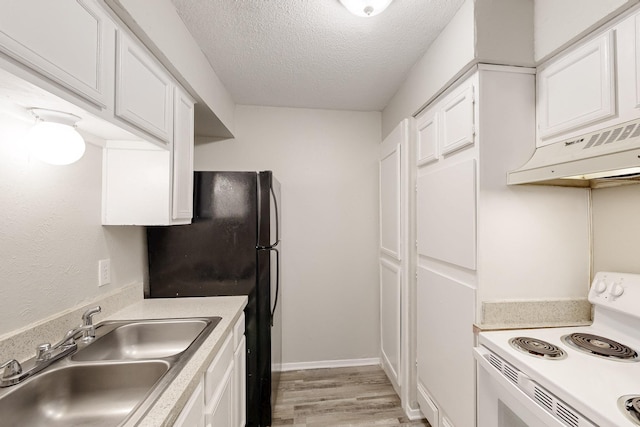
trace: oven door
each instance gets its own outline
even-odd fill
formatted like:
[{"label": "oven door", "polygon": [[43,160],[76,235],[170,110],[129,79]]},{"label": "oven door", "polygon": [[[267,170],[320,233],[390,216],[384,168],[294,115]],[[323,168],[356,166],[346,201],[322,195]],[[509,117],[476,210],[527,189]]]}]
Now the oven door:
[{"label": "oven door", "polygon": [[[477,409],[478,427],[566,427],[566,425],[545,410],[522,391],[510,380],[505,377],[500,371],[489,362],[490,351],[483,347],[476,347],[473,352],[478,364],[478,391],[477,395],[478,405]],[[531,381],[521,373],[519,373],[519,381]]]}]

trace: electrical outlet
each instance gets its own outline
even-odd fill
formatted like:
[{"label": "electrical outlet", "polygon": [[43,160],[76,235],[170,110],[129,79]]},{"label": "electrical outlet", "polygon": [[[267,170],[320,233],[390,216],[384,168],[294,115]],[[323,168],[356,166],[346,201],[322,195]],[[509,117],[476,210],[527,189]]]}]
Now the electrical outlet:
[{"label": "electrical outlet", "polygon": [[98,277],[99,281],[98,286],[103,286],[111,282],[110,275],[110,259],[99,260],[98,271]]}]

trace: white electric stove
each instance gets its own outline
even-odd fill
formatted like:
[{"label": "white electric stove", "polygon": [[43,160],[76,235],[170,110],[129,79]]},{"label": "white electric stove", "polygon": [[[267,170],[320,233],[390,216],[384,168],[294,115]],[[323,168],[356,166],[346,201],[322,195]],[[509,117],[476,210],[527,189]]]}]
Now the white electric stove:
[{"label": "white electric stove", "polygon": [[478,427],[636,427],[640,426],[640,275],[605,272],[596,274],[589,293],[589,300],[595,307],[593,324],[589,326],[579,327],[513,330],[480,332],[479,346],[474,349],[474,355],[478,363]]}]

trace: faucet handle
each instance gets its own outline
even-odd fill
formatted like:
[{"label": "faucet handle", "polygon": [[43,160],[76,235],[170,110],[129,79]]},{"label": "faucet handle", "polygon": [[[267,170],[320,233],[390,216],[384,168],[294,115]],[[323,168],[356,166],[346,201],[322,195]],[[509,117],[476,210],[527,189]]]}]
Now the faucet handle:
[{"label": "faucet handle", "polygon": [[101,306],[96,306],[88,309],[83,313],[82,318],[83,323],[81,327],[83,330],[83,336],[82,340],[85,342],[89,342],[95,339],[95,328],[93,325],[93,316],[96,314],[101,312]]},{"label": "faucet handle", "polygon": [[18,361],[14,359],[12,359],[0,365],[0,369],[4,369],[2,378],[9,378],[18,375],[22,373],[22,367]]},{"label": "faucet handle", "polygon": [[36,361],[40,362],[48,360],[51,358],[51,344],[49,343],[44,343],[39,345],[38,345],[36,349]]},{"label": "faucet handle", "polygon": [[92,319],[94,315],[100,313],[101,311],[101,306],[96,306],[91,308],[90,308],[85,311],[82,316],[83,326],[90,326],[94,323]]}]

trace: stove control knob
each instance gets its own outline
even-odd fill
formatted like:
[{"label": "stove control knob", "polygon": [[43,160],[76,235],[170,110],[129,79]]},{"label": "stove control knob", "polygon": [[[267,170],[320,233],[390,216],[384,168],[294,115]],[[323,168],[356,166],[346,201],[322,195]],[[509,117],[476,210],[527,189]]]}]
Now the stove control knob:
[{"label": "stove control knob", "polygon": [[606,291],[607,287],[607,284],[605,280],[604,279],[600,279],[595,283],[594,288],[594,289],[597,294],[601,294]]},{"label": "stove control knob", "polygon": [[616,282],[611,286],[610,295],[617,298],[618,297],[620,297],[624,292],[624,288],[620,283]]}]

